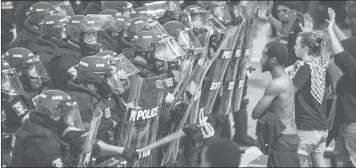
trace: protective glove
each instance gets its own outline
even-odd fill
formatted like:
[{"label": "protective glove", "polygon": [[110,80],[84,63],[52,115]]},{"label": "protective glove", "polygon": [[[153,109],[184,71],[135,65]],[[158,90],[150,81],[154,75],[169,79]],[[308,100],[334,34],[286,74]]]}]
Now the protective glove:
[{"label": "protective glove", "polygon": [[188,141],[189,141],[195,144],[203,141],[203,136],[200,126],[196,124],[195,124],[193,125],[192,125],[182,129],[182,130],[186,135],[188,139]]},{"label": "protective glove", "polygon": [[136,159],[139,158],[139,154],[135,149],[131,148],[126,148],[126,146],[122,154],[122,157],[128,161],[131,162]]}]

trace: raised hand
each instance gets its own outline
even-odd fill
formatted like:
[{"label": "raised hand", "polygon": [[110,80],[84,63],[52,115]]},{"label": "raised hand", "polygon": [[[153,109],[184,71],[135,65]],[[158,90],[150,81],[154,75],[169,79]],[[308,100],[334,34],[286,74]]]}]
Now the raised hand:
[{"label": "raised hand", "polygon": [[270,16],[268,15],[272,14],[273,2],[272,0],[271,0],[268,1],[269,4],[266,12],[266,16]]},{"label": "raised hand", "polygon": [[301,28],[303,32],[311,32],[313,29],[313,21],[312,17],[308,14],[304,14],[304,27],[300,22],[299,25]]},{"label": "raised hand", "polygon": [[326,20],[329,24],[328,28],[331,29],[329,28],[333,29],[333,25],[335,24],[335,17],[336,15],[333,9],[332,8],[328,8],[328,10],[329,20]]}]

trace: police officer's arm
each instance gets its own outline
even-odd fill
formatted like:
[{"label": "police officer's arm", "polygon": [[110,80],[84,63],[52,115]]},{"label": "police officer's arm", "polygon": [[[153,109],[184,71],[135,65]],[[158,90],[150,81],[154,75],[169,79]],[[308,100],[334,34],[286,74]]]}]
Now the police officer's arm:
[{"label": "police officer's arm", "polygon": [[109,155],[122,155],[124,151],[125,147],[111,145],[104,142],[100,140],[98,140],[96,144],[97,145],[99,149],[98,153],[95,154],[100,156],[107,155],[105,156]]}]

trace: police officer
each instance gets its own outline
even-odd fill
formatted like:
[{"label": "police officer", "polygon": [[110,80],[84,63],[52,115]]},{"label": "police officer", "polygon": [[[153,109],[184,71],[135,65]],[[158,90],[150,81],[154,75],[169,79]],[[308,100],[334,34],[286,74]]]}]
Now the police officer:
[{"label": "police officer", "polygon": [[[79,154],[83,152],[83,145],[85,146],[83,139],[85,139],[81,133],[84,131],[84,127],[80,117],[76,101],[71,98],[68,94],[58,90],[47,90],[40,94],[36,102],[36,107],[35,111],[31,112],[29,118],[19,130],[15,133],[15,146],[13,150],[13,158],[12,162],[15,167],[19,166],[44,167],[54,167],[73,166],[70,158],[75,156],[68,157],[62,155],[69,152],[63,150],[61,140],[68,143],[72,146],[72,154]],[[130,160],[135,159],[139,154],[133,149],[109,145],[99,140],[95,144],[92,148],[92,155],[122,155],[125,159]],[[71,134],[71,136],[67,136],[67,134]]]},{"label": "police officer", "polygon": [[49,71],[50,73],[50,61],[52,57],[57,55],[56,53],[60,52],[61,50],[56,46],[65,45],[66,43],[65,39],[66,37],[65,30],[65,26],[68,21],[67,17],[60,15],[52,15],[45,17],[41,23],[40,24],[40,31],[41,37],[37,38],[36,43],[33,44],[29,46],[29,48],[34,54],[39,55],[41,60],[45,67],[48,73]]},{"label": "police officer", "polygon": [[31,109],[35,107],[33,102],[36,98],[36,97],[42,90],[47,88],[48,84],[49,78],[45,69],[41,61],[38,56],[33,54],[31,51],[24,48],[17,47],[11,49],[6,52],[4,56],[4,60],[8,62],[11,67],[16,68],[16,72],[19,73],[19,78],[22,84],[23,90],[24,88],[25,93],[20,96],[16,95],[6,104],[2,104],[5,106],[9,106],[9,110],[15,111],[19,116],[27,113]]},{"label": "police officer", "polygon": [[[61,43],[58,45],[54,55],[50,62],[50,68],[51,66],[50,74],[53,79],[52,82],[53,88],[61,90],[65,90],[67,82],[71,79],[68,73],[68,70],[79,62],[81,58],[86,56],[93,55],[97,53],[101,50],[101,46],[97,41],[97,37],[95,31],[91,33],[84,30],[87,28],[89,29],[95,27],[96,22],[94,20],[90,20],[91,17],[80,15],[73,15],[69,20],[66,26],[65,34],[67,35],[67,39],[66,43]],[[89,22],[95,25],[90,26]]]},{"label": "police officer", "polygon": [[71,95],[72,98],[78,99],[78,104],[84,123],[88,123],[90,122],[93,110],[98,106],[105,114],[102,119],[97,138],[111,144],[114,142],[117,132],[119,121],[118,116],[122,116],[123,111],[118,111],[123,107],[119,108],[118,105],[121,104],[119,97],[116,94],[121,92],[119,91],[123,89],[120,80],[115,72],[115,68],[112,66],[110,66],[104,58],[97,56],[89,56],[81,59],[81,60],[77,65],[73,67],[69,70],[74,80],[69,81],[67,85],[67,93]]},{"label": "police officer", "polygon": [[40,24],[44,18],[48,16],[56,13],[58,8],[51,4],[46,2],[37,2],[31,6],[26,14],[27,15],[27,19],[25,19],[24,23],[24,27],[17,35],[17,36],[13,42],[8,45],[8,49],[15,47],[21,47],[28,48],[31,44],[35,43],[35,37],[41,36],[40,35]]}]

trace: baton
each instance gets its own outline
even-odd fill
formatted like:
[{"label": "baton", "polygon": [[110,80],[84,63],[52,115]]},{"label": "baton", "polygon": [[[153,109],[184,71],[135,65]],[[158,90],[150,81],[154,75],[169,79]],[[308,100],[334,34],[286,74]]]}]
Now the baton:
[{"label": "baton", "polygon": [[163,138],[143,148],[137,150],[137,152],[141,153],[141,152],[149,150],[155,148],[159,147],[171,142],[172,141],[180,138],[186,135],[182,130],[180,130]]}]

